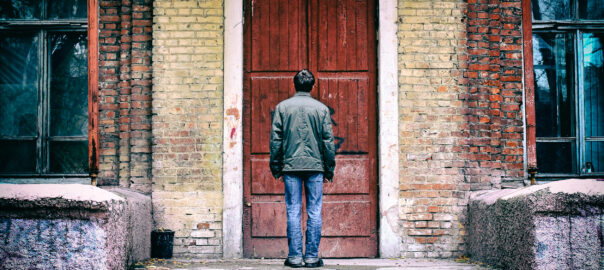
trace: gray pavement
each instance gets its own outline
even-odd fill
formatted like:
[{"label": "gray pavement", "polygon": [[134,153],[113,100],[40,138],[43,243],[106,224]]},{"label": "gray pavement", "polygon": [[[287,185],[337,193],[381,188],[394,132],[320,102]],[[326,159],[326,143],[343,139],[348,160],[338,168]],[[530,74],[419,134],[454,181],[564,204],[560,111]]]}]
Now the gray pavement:
[{"label": "gray pavement", "polygon": [[[467,260],[443,259],[324,259],[325,266],[317,269],[367,270],[373,270],[410,269],[408,270],[421,269],[452,270],[478,270],[493,269],[486,266],[467,262]],[[249,259],[227,260],[209,260],[178,258],[179,259],[161,260],[154,259],[138,263],[134,269],[148,269],[161,270],[176,269],[180,270],[235,269],[245,270],[250,269],[292,269],[283,265],[283,259]]]}]

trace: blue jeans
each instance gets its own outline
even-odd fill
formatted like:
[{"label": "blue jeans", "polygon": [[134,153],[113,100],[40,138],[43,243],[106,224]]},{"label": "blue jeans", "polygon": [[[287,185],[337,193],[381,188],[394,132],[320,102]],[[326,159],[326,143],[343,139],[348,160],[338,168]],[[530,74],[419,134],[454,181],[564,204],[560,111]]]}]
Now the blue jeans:
[{"label": "blue jeans", "polygon": [[302,188],[302,183],[304,183],[306,203],[306,207],[308,216],[306,234],[306,253],[303,259],[307,262],[314,262],[318,257],[318,253],[321,236],[322,219],[321,217],[323,190],[323,174],[316,172],[300,172],[298,173],[290,173],[284,175],[285,192],[285,199],[287,211],[287,229],[288,245],[289,249],[288,258],[296,260],[302,258],[302,243],[301,220]]}]

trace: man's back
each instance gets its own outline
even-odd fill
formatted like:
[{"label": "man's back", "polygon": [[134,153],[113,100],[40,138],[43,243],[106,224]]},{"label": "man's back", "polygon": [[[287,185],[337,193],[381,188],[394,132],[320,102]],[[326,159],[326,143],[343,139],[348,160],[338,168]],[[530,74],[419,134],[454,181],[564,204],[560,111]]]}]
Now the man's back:
[{"label": "man's back", "polygon": [[295,96],[283,101],[277,105],[274,116],[273,125],[273,131],[282,134],[272,134],[281,139],[281,143],[276,143],[271,140],[271,153],[281,152],[273,147],[281,147],[282,156],[282,165],[280,172],[311,171],[323,172],[327,171],[324,164],[325,158],[331,159],[333,148],[328,145],[333,145],[333,137],[331,129],[331,122],[329,110],[325,105],[311,97],[309,93],[303,92],[298,92]]}]

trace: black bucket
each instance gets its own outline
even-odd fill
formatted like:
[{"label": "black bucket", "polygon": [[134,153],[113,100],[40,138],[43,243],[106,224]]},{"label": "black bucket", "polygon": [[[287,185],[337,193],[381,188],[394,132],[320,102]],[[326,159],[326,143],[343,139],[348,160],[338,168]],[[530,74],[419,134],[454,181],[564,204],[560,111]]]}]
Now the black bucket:
[{"label": "black bucket", "polygon": [[151,232],[151,257],[154,258],[168,259],[172,258],[173,253],[174,231],[168,230],[155,230]]}]

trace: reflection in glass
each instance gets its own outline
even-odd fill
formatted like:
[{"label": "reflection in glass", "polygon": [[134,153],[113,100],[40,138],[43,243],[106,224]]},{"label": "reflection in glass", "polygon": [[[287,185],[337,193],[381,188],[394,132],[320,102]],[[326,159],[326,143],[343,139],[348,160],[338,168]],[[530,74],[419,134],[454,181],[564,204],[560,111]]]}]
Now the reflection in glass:
[{"label": "reflection in glass", "polygon": [[579,18],[586,20],[604,20],[604,1],[600,0],[578,0],[579,4]]},{"label": "reflection in glass", "polygon": [[557,142],[553,143],[547,142],[537,142],[536,148],[537,152],[537,166],[540,173],[577,173],[574,165],[575,155],[575,144],[570,142]]},{"label": "reflection in glass", "polygon": [[54,33],[49,36],[50,42],[49,46],[51,67],[50,76],[51,95],[50,98],[51,122],[50,129],[52,136],[75,136],[88,134],[88,103],[87,80],[87,52],[86,35],[82,32],[64,32],[62,33]]},{"label": "reflection in glass", "polygon": [[604,59],[603,55],[604,33],[583,33],[583,73],[585,116],[585,132],[586,137],[597,136],[604,136]]},{"label": "reflection in glass", "polygon": [[88,173],[88,141],[50,141],[50,173]]},{"label": "reflection in glass", "polygon": [[573,67],[573,48],[572,35],[567,33],[535,33],[533,36],[533,55],[534,67],[536,123],[537,137],[571,137],[575,135],[574,122],[574,101],[572,81]]},{"label": "reflection in glass", "polygon": [[32,140],[28,141],[0,140],[0,173],[34,173],[36,169],[36,142]]},{"label": "reflection in glass", "polygon": [[87,17],[87,4],[86,0],[55,0],[53,1],[48,1],[48,19],[71,19],[82,18],[82,19]]},{"label": "reflection in glass", "polygon": [[39,0],[0,0],[0,20],[22,19],[26,20],[37,19],[41,19],[41,13],[43,1]]},{"label": "reflection in glass", "polygon": [[38,37],[31,34],[4,33],[0,33],[0,62],[3,66],[0,69],[0,137],[36,136],[37,114],[38,94],[37,96],[38,68]]},{"label": "reflection in glass", "polygon": [[600,141],[601,142],[587,142],[585,146],[585,159],[586,163],[590,162],[592,166],[592,172],[604,172],[604,142]]},{"label": "reflection in glass", "polygon": [[532,0],[532,12],[533,20],[541,21],[560,20],[566,20],[571,19],[570,0]]}]

